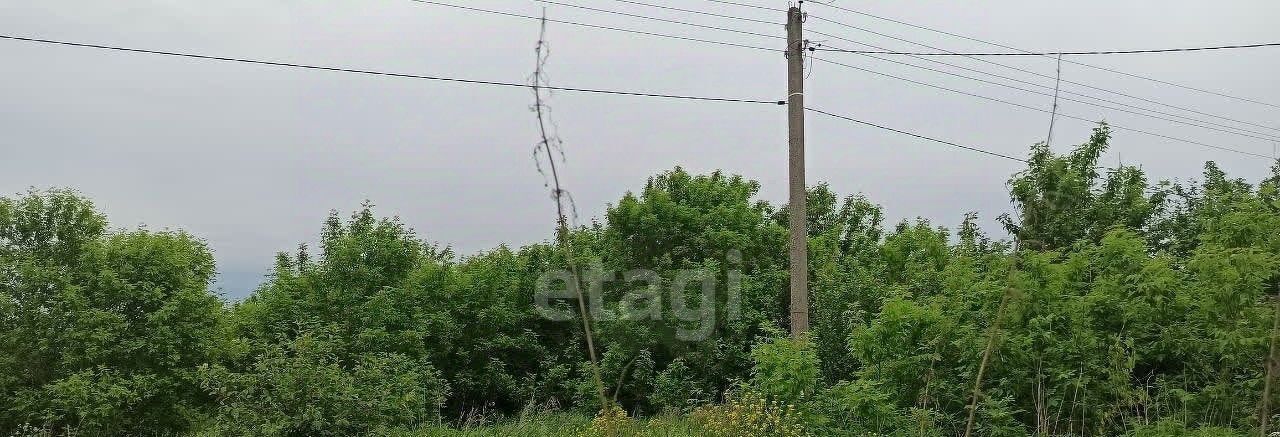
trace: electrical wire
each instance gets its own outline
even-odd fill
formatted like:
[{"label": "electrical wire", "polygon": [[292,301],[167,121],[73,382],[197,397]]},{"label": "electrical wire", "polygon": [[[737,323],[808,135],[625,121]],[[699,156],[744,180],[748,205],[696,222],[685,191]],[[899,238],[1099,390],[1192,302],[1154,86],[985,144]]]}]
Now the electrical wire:
[{"label": "electrical wire", "polygon": [[[0,35],[0,39],[46,44],[197,59],[358,74],[430,80],[482,85],[528,88],[528,84],[444,77],[339,67],[196,54],[124,47],[8,35]],[[784,101],[697,96],[554,86],[540,86],[542,88],[560,91],[706,101],[779,105],[786,105]],[[898,133],[1002,158],[1026,162],[1022,159],[892,128],[813,108],[806,106],[806,110]],[[1042,112],[1049,112],[1043,109],[905,78],[821,58],[812,57],[818,61],[863,71],[921,85]],[[1111,127],[1219,150],[1270,159],[1269,156],[1239,150],[1117,125]],[[411,0],[419,2],[539,20],[540,18],[434,2],[427,0]],[[1057,114],[1065,117],[1089,122],[1093,120],[1066,114]],[[547,21],[581,25],[583,24],[548,19]]]},{"label": "electrical wire", "polygon": [[[782,26],[783,24],[772,21],[736,16],[719,14],[710,12],[680,8],[643,2],[631,0],[611,0],[618,2],[668,10],[709,16],[758,23]],[[535,0],[539,2],[544,0]]]},{"label": "electrical wire", "polygon": [[[816,57],[812,57],[817,61],[853,69],[891,78],[915,84],[1000,103],[1046,113],[1051,113],[1048,110],[997,98],[955,89],[864,68]],[[1270,159],[1269,156],[1237,149],[1215,145],[1193,140],[1165,135],[1153,132],[1107,123],[1114,129],[1129,131],[1195,145],[1218,150],[1256,157]],[[1092,123],[1097,121],[1082,117],[1057,112],[1058,116],[1069,118]]]},{"label": "electrical wire", "polygon": [[918,56],[1047,56],[1070,55],[1099,55],[1167,53],[1207,51],[1252,48],[1273,47],[1280,46],[1280,43],[1260,43],[1256,44],[1245,44],[1199,47],[1152,49],[1123,50],[1085,51],[1041,52],[922,52],[900,51],[874,51],[831,49],[816,49],[820,51],[839,52],[865,54],[907,55]]},{"label": "electrical wire", "polygon": [[[1116,111],[1124,112],[1160,120],[1202,128],[1209,130],[1269,141],[1276,141],[1280,139],[1272,134],[1222,124],[1175,114],[1069,91],[1061,91],[1067,94],[1077,95],[1094,100],[1178,118],[1183,120],[1167,118],[1127,109],[1064,97],[1060,99]],[[870,54],[861,54],[873,59],[962,78],[974,81],[1008,88],[1033,94],[1057,98],[1059,90],[1057,86],[1049,86],[957,65],[925,58],[920,59],[965,70],[989,75],[1003,79],[1045,88],[1054,89],[1053,93],[1043,92],[944,70],[937,69]],[[812,33],[872,47],[876,46],[812,30]]]},{"label": "electrical wire", "polygon": [[[1241,131],[1261,135],[1275,135],[1233,126],[1143,107],[1082,93],[1066,90],[1060,92],[1103,102],[1142,110],[1154,113]],[[1057,84],[1064,81],[1054,76],[1044,76],[1055,80],[1055,86],[1050,86],[1017,78],[1002,75],[933,59],[911,55],[907,55],[914,58],[933,63],[973,72],[1042,88],[1058,90]],[[929,68],[892,59],[868,54],[861,54],[867,57],[893,63],[955,76],[977,81],[1018,89],[1020,88],[961,75],[951,72]],[[868,47],[883,49],[883,47],[818,31],[810,31],[810,33],[828,37]],[[1239,123],[1274,130],[1280,132],[1280,128],[1272,127],[1231,118],[1202,113],[1206,115]],[[1106,107],[1087,102],[1079,102],[1102,107]],[[1186,109],[1193,112],[1200,113],[1202,112]]]},{"label": "electrical wire", "polygon": [[805,110],[848,121],[917,138],[939,143],[1000,158],[1026,163],[1030,161],[1009,155],[990,151],[975,147],[964,145],[949,141],[934,138],[877,124],[847,116],[837,114],[810,107],[804,107]]},{"label": "electrical wire", "polygon": [[[1220,92],[1198,88],[1154,78],[1121,71],[1114,69],[1071,60],[1063,60],[1069,63],[1161,84],[1237,100],[1276,108],[1280,108],[1280,105],[1242,97],[1235,96]],[[911,27],[980,43],[1024,53],[1029,53],[1029,51],[1007,45],[984,40],[891,18],[876,15],[828,3],[814,2],[821,5],[835,9],[880,20],[891,22]],[[1044,55],[1051,60],[1052,56]],[[938,51],[940,49],[929,47]]]},{"label": "electrical wire", "polygon": [[[123,52],[129,52],[208,60],[336,72],[392,77],[430,80],[482,85],[525,88],[530,88],[529,84],[422,75],[351,68],[314,65],[286,62],[206,55],[182,52],[174,52],[103,45],[7,35],[0,35],[0,39],[55,45],[89,48]],[[630,91],[540,85],[539,88],[571,92],[649,97],[701,101],[785,105],[786,101],[697,96]]]},{"label": "electrical wire", "polygon": [[[259,65],[392,77],[444,81],[470,84],[525,88],[532,87],[526,84],[398,73],[340,67],[323,66],[285,62],[216,56],[182,52],[175,52],[84,43],[7,35],[0,35],[0,39],[54,45],[156,55]],[[786,105],[786,101],[775,101],[650,93],[542,85],[537,88],[574,92],[667,98],[687,100],[761,104]],[[1023,162],[1027,161],[1018,158],[908,132],[812,108],[805,107],[806,110],[902,134],[1003,158]]]},{"label": "electrical wire", "polygon": [[743,34],[755,36],[779,39],[786,39],[782,36],[766,34],[743,30],[706,25],[677,20],[668,19],[617,11],[555,1],[553,0],[534,0],[539,2],[544,3],[572,8],[642,19],[683,25],[713,30]]},{"label": "electrical wire", "polygon": [[[1129,98],[1166,107],[1233,122],[1271,130],[1280,131],[1278,128],[1206,112],[1192,108],[1169,104],[1155,100],[1070,80],[1062,80],[1062,82],[1077,85],[1082,87]],[[855,30],[928,48],[945,52],[955,52],[930,45],[861,27],[817,16],[813,16],[816,20]],[[1056,77],[1034,71],[984,59],[980,57],[967,57],[970,59],[1004,68],[1029,74],[1048,79],[1056,79]],[[930,62],[990,75],[1047,88],[1048,86],[1002,76],[987,72],[940,61],[926,57],[914,56],[913,57]],[[834,36],[815,31],[810,33],[821,34],[866,46],[881,49],[885,48]],[[1083,96],[1101,100],[1101,99],[1083,94],[1064,90],[1063,93]],[[1065,58],[1063,62],[1076,63]]]},{"label": "electrical wire", "polygon": [[[712,40],[631,29],[563,20],[549,18],[545,21],[583,27],[652,36],[689,41],[766,51],[780,52],[784,50],[731,42]],[[431,0],[409,0],[417,3],[454,8],[458,9],[532,20],[541,20],[541,18],[522,14],[444,3]]]},{"label": "electrical wire", "polygon": [[[623,12],[578,5],[551,0],[536,0],[544,3],[624,16],[678,24],[715,30],[732,32],[772,38],[783,38],[779,36],[770,35],[747,31],[705,25]],[[1269,136],[1257,136],[1265,134],[1218,124],[1225,128],[1243,130],[1248,133],[1243,133],[1232,130],[1221,129],[1185,121],[1170,119],[1139,112],[1072,99],[1064,98],[1066,100],[1097,106],[1104,108],[1177,123],[1258,139],[1271,141],[1277,138]],[[961,75],[957,75],[965,78],[1008,87],[1031,93],[1045,95],[1049,94],[984,80]],[[412,0],[424,3],[458,7],[470,10],[477,10],[483,12],[497,12],[492,11],[454,5],[425,0]],[[942,73],[956,75],[953,73],[907,64],[903,64]],[[622,0],[631,3],[648,5],[650,4],[628,0]],[[1203,120],[1190,119],[1196,122],[1214,124]],[[1166,115],[1183,118],[1188,118],[1174,114],[1165,113]],[[823,35],[843,39],[833,35],[814,32]],[[1119,102],[1110,102],[1117,104],[1126,105]],[[887,61],[896,62],[886,59],[880,58]],[[1250,133],[1258,134],[1253,136]],[[526,17],[531,19],[536,17]],[[501,14],[508,15],[506,12]]]},{"label": "electrical wire", "polygon": [[785,12],[784,9],[762,6],[732,1],[724,0],[705,0],[707,1],[724,4],[743,7],[763,10],[767,10],[777,12]]}]

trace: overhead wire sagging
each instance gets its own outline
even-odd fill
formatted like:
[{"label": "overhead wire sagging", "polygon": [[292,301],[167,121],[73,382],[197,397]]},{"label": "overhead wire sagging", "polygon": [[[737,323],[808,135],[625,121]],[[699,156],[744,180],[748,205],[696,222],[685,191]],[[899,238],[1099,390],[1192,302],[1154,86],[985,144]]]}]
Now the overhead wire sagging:
[{"label": "overhead wire sagging", "polygon": [[[729,15],[715,13],[690,9],[681,8],[644,2],[633,0],[612,0],[612,1],[641,6],[694,14],[730,19],[749,22],[768,24],[778,26],[783,26],[783,24],[772,21]],[[535,0],[538,1],[545,1],[543,0]]]},{"label": "overhead wire sagging", "polygon": [[[232,57],[215,56],[193,53],[165,51],[7,35],[0,35],[0,39],[47,44],[208,60],[380,76],[442,81],[467,84],[528,88],[529,84],[378,71],[373,70]],[[597,94],[661,98],[679,100],[777,105],[786,105],[786,100],[755,99],[688,95],[609,89],[542,85],[540,89]],[[1053,111],[898,76],[816,57],[809,57],[813,60],[871,73],[920,85],[1041,112],[1053,113]],[[561,20],[546,19],[546,21],[616,31],[742,47],[778,52],[783,50],[734,43],[604,26]],[[1271,156],[1113,124],[1113,128],[1196,145],[1207,148],[1269,159]],[[542,21],[541,17],[455,5],[429,0],[410,0],[419,3],[445,6],[466,10]],[[925,136],[856,120],[849,120],[907,135],[945,144],[955,144]],[[1058,113],[1058,116],[1089,122],[1097,121],[1082,117]],[[1011,157],[965,146],[961,147],[1004,158]],[[1003,86],[1010,85],[959,75],[963,77]],[[822,113],[839,118],[843,118],[827,112],[807,107],[809,111]],[[644,6],[651,4],[630,0],[619,0]],[[916,66],[933,71],[955,75],[955,73]],[[689,25],[719,30],[726,29],[693,24]],[[731,4],[736,3],[722,0],[708,0],[713,2]],[[1189,119],[1200,123],[1213,124],[1203,120]],[[651,17],[627,14],[640,18],[655,19]],[[838,36],[823,34],[845,40],[852,41]],[[551,4],[568,4],[556,1]],[[1073,94],[1063,89],[1063,94]],[[1022,89],[1029,92],[1040,93],[1035,91]],[[1240,132],[1222,131],[1237,134]]]},{"label": "overhead wire sagging", "polygon": [[765,10],[776,12],[785,12],[785,9],[776,8],[764,6],[749,4],[745,3],[726,0],[706,0],[706,1],[723,4],[742,7],[754,9]]},{"label": "overhead wire sagging", "polygon": [[[566,20],[554,19],[548,19],[545,21],[550,22],[597,29],[659,37],[673,39],[759,50],[779,52],[782,50],[732,42],[704,39],[700,38],[631,29]],[[416,3],[453,8],[457,9],[532,20],[539,20],[541,18],[522,14],[445,3],[432,0],[408,0]]]},{"label": "overhead wire sagging", "polygon": [[[1049,113],[1049,110],[1006,100],[951,88],[939,85],[894,75],[826,59],[814,57],[817,61],[866,72],[919,85],[1009,105],[1041,112]],[[1134,132],[1156,137],[1177,141],[1223,151],[1256,157],[1269,158],[1267,155],[1206,143],[1194,140],[1166,135],[1135,128],[1110,124],[1112,128]],[[1097,122],[1093,120],[1083,117],[1066,114],[1059,112],[1058,116],[1089,122]]]},{"label": "overhead wire sagging", "polygon": [[[276,61],[206,55],[193,53],[164,51],[85,43],[8,35],[0,35],[0,39],[46,44],[126,52],[250,64],[358,74],[462,83],[467,84],[528,88],[528,84],[509,82],[457,78],[340,67],[326,66]],[[771,100],[730,98],[669,94],[603,89],[556,86],[542,86],[543,89],[574,92],[688,100],[783,105],[785,101]]]},{"label": "overhead wire sagging", "polygon": [[915,56],[1050,56],[1071,55],[1104,55],[1127,54],[1148,54],[1163,53],[1209,51],[1239,49],[1251,48],[1280,47],[1280,43],[1257,43],[1253,44],[1223,45],[1219,46],[1154,49],[1119,50],[1081,51],[1020,52],[929,52],[907,51],[873,50],[855,50],[828,48],[819,48],[818,51],[838,52],[862,54],[908,55]]},{"label": "overhead wire sagging", "polygon": [[[896,19],[877,15],[829,3],[815,2],[820,5],[834,9],[871,18],[894,23],[922,30],[1011,50],[1023,53],[1037,54],[1030,51],[1004,44],[994,42]],[[1280,109],[1280,105],[1248,98],[1236,96],[1217,91],[1210,90],[1189,86],[1155,78],[1072,60],[1064,60],[1069,63],[1125,76],[1198,92]],[[931,49],[952,52],[905,40],[904,41],[923,46]],[[1050,59],[1054,59],[1048,54],[1038,54]]]},{"label": "overhead wire sagging", "polygon": [[592,7],[550,0],[534,0],[539,2],[544,3],[578,9],[609,14],[669,23],[701,28],[725,32],[735,33],[768,38],[783,39],[784,37],[777,35],[773,35],[743,30],[694,23],[685,21],[662,18]]},{"label": "overhead wire sagging", "polygon": [[[1061,82],[1089,89],[1200,115],[1271,130],[1280,130],[1274,127],[1202,111],[1197,109],[1171,104],[1121,91],[1104,88],[1076,81],[1065,80]],[[830,19],[815,15],[816,20],[842,27],[943,52],[960,53],[909,39]],[[929,57],[908,54],[906,56],[932,63],[993,76],[1012,81],[1048,88],[1048,86],[959,65],[942,61]],[[1055,76],[974,56],[960,56],[983,63],[1010,70],[1028,74],[1045,79],[1056,80]],[[812,33],[826,36],[880,50],[888,50],[883,47],[813,30]],[[1064,90],[1063,93],[1081,96],[1111,103],[1126,105],[1121,103],[1071,91]],[[862,55],[898,64],[903,62],[868,54]],[[1063,60],[1068,63],[1081,64],[1070,60]],[[1045,56],[1051,59],[1056,58]]]},{"label": "overhead wire sagging", "polygon": [[894,128],[889,127],[843,115],[833,113],[819,109],[806,106],[805,110],[835,118],[900,134],[946,145],[987,155],[1020,162],[1027,163],[1027,160],[1009,155],[991,151],[971,146],[968,146],[953,142],[939,139]]},{"label": "overhead wire sagging", "polygon": [[[1261,132],[1144,107],[1072,91],[1062,90],[1061,93],[1078,96],[1116,106],[1110,106],[1093,102],[1065,97],[1060,99],[1092,106],[1195,127],[1252,138],[1269,141],[1279,139],[1275,134]],[[1043,96],[1057,96],[1060,91],[1060,83],[1064,81],[1054,76],[1054,86],[1046,85],[935,60],[920,58],[927,61],[1010,81],[1053,90],[1052,93],[1034,90],[981,78],[878,56],[864,54],[863,56],[882,61],[997,86]],[[813,31],[813,33],[859,44],[870,45],[834,35]]]}]

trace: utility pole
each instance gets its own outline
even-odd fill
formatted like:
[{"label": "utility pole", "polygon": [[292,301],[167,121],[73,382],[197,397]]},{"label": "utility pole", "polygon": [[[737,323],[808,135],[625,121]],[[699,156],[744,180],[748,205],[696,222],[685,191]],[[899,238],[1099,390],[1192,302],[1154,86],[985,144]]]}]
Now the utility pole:
[{"label": "utility pole", "polygon": [[807,263],[807,206],[805,178],[804,127],[804,102],[803,87],[804,83],[803,62],[805,54],[805,44],[802,31],[803,15],[798,5],[788,8],[787,23],[787,43],[786,56],[788,63],[788,71],[789,167],[789,218],[790,240],[789,260],[790,264],[790,328],[793,337],[799,337],[809,330],[809,307]]}]

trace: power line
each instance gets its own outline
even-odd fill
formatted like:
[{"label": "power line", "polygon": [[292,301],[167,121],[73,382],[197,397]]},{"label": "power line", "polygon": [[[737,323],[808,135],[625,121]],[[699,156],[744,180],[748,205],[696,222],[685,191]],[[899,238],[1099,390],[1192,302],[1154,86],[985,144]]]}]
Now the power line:
[{"label": "power line", "polygon": [[[555,5],[585,10],[629,17],[683,25],[721,31],[771,38],[782,39],[782,36],[766,34],[743,30],[706,25],[677,20],[668,19],[624,12],[597,8],[574,4],[566,3],[550,0],[534,0],[540,2]],[[683,11],[690,12],[688,9]],[[628,2],[631,3],[639,3],[637,2]]]},{"label": "power line", "polygon": [[[725,31],[772,38],[781,38],[781,37],[753,32],[705,25],[642,15],[603,9],[573,4],[550,0],[537,0],[545,3],[605,13],[657,21],[666,22],[721,31]],[[1212,127],[1176,120],[1168,119],[1139,112],[1131,111],[1119,108],[1114,108],[1087,102],[1071,99],[1066,99],[1076,102],[1098,106],[1108,109],[1121,111],[1172,122],[1184,124],[1222,132],[1231,133],[1248,137],[1267,140],[1273,140],[1273,137],[1261,137],[1228,130],[1218,129]],[[512,16],[531,19],[540,19],[537,17],[526,16],[522,15],[482,9],[456,5],[426,0],[412,0],[422,3],[459,8],[468,10]],[[994,82],[986,81],[961,75],[958,76],[1003,86],[1007,86],[1027,92],[1039,94],[1046,94]],[[650,4],[628,0],[619,0],[637,4],[648,5]],[[955,74],[948,72],[932,69],[929,70],[950,74]],[[1186,118],[1181,116],[1166,113],[1166,115],[1177,117]],[[1205,122],[1200,120],[1190,119],[1199,122],[1212,124],[1212,122]],[[929,68],[917,66],[910,64],[903,64],[905,65],[914,66],[918,68]],[[833,35],[823,34],[815,31],[815,33],[840,38]],[[1226,128],[1239,129],[1223,125],[1219,125]],[[1110,102],[1117,104],[1126,105],[1119,102]],[[832,21],[833,23],[842,24],[837,22]],[[557,20],[547,20],[551,22]],[[774,49],[765,49],[769,51]],[[898,61],[889,61],[893,63]],[[1262,135],[1267,134],[1256,133]],[[1044,85],[1035,84],[1039,86]]]},{"label": "power line", "polygon": [[[780,36],[770,35],[754,32],[706,25],[611,10],[603,9],[551,0],[536,0],[544,3],[604,13],[710,29],[772,38],[781,38]],[[1269,141],[1277,138],[1269,136],[1257,136],[1265,134],[1218,124],[1221,127],[1234,130],[1221,129],[1185,121],[1165,118],[1144,113],[1067,98],[1063,99],[1067,100],[1097,106],[1104,108],[1187,125]],[[738,17],[679,8],[657,5],[631,0],[614,0],[620,2],[693,13],[699,13],[728,18],[743,19]],[[1026,92],[1044,95],[1048,94],[966,76],[957,75],[961,77],[997,85],[1006,86]],[[953,75],[954,73],[903,63],[905,65]],[[851,52],[859,52],[845,49],[832,49],[832,51]],[[813,33],[843,39],[839,37],[819,32]],[[1196,122],[1212,124],[1216,123],[1198,120],[1189,119]],[[1116,102],[1110,102],[1116,104],[1133,107],[1132,105]],[[1174,117],[1187,118],[1175,114],[1164,113]],[[898,62],[882,58],[875,58],[893,62]],[[1235,130],[1257,134],[1242,133]]]},{"label": "power line", "polygon": [[[1062,82],[1158,105],[1228,121],[1273,130],[1280,131],[1274,127],[1210,113],[1191,108],[1166,103],[1151,99],[1070,80],[1062,80]],[[817,16],[812,18],[836,25],[907,43],[945,52],[955,52],[915,41],[879,32],[869,29]],[[1021,72],[1048,79],[1056,79],[1055,77],[1034,71],[971,56],[967,58],[1007,69]],[[1049,86],[1006,77],[983,71],[948,63],[925,57],[907,55],[926,61],[1004,78],[1047,88]],[[885,48],[830,35],[822,34],[835,38],[882,50]],[[1064,90],[1063,92],[1101,100],[1095,97]],[[1064,62],[1074,63],[1064,58]]]},{"label": "power line", "polygon": [[[241,58],[228,57],[103,45],[7,35],[0,35],[0,39],[55,45],[186,58],[325,71],[392,77],[441,81],[480,85],[527,88],[529,84],[444,77],[360,69]],[[785,105],[786,101],[697,96],[557,86],[540,86],[540,88],[572,92],[649,97],[701,101],[779,105]],[[913,83],[1042,112],[1046,110],[990,97],[948,88],[815,57],[819,61],[889,77]],[[931,138],[854,119],[811,108],[807,110],[891,131],[1005,158],[1023,161],[1012,157]],[[1199,142],[1111,124],[1113,128],[1131,131],[1220,150],[1270,159],[1268,156]],[[1065,114],[1058,114],[1066,117],[1088,122],[1093,120]]]},{"label": "power line", "polygon": [[[780,52],[780,49],[776,49],[731,42],[704,39],[693,37],[683,36],[601,25],[547,18],[546,21],[583,27],[652,36],[689,41],[745,48],[766,51]],[[428,0],[409,0],[417,3],[454,8],[471,11],[539,21],[541,18],[522,14],[457,5]]]},{"label": "power line", "polygon": [[[1268,136],[1260,139],[1272,140],[1271,134],[1223,124],[1144,107],[1067,90],[1062,90],[1063,93],[1121,106],[1132,108],[1191,121],[1254,134]],[[1053,90],[1057,93],[1059,89],[1057,84],[1064,81],[1057,77],[1049,77],[1055,79],[1055,87],[1007,76],[928,58],[910,55],[914,58],[933,63],[991,76],[1015,82]],[[861,54],[870,58],[954,76],[976,81],[1015,89],[1030,93],[1050,96],[1048,93],[1034,91],[1005,84],[967,76],[956,73],[913,64],[897,60],[869,54]],[[882,47],[818,31],[810,31],[815,34],[829,37],[873,48]],[[1280,131],[1279,129],[1224,117],[1215,116],[1240,123]],[[1104,108],[1132,112],[1093,103],[1071,99],[1067,100]],[[1153,118],[1183,123],[1175,120],[1170,120],[1158,117]],[[1204,127],[1189,123],[1184,123],[1199,127]],[[1231,133],[1238,133],[1233,131],[1223,131]],[[1222,130],[1205,127],[1212,130]],[[1148,114],[1138,114],[1148,116]]]},{"label": "power line", "polygon": [[[1048,110],[997,98],[955,89],[864,68],[825,59],[813,57],[817,61],[845,67],[908,82],[915,84],[1000,103],[1050,114]],[[1144,130],[1117,125],[1108,123],[1112,128],[1134,132],[1209,148],[1262,158],[1270,159],[1271,157],[1265,155],[1188,139],[1170,136]],[[1086,118],[1058,112],[1056,115],[1092,123],[1097,121]]]},{"label": "power line", "polygon": [[[525,88],[530,88],[529,84],[444,77],[340,67],[325,66],[273,61],[206,55],[182,52],[173,52],[54,40],[6,35],[0,35],[0,39],[46,44],[158,55],[249,64],[338,72],[391,77],[418,79],[482,85]],[[614,90],[540,85],[539,88],[571,92],[649,97],[686,100],[779,105],[785,105],[785,101],[712,97]]]},{"label": "power line", "polygon": [[[1266,133],[1195,118],[1066,90],[1060,90],[1061,76],[1053,77],[1027,70],[988,61],[983,61],[999,66],[1033,74],[1039,76],[1054,79],[1056,84],[1051,87],[1046,85],[944,62],[922,57],[912,52],[901,52],[893,51],[877,46],[817,31],[810,32],[878,49],[878,51],[837,49],[824,50],[862,54],[872,58],[991,84],[1047,96],[1051,94],[1029,90],[1009,85],[875,56],[872,54],[903,54],[927,61],[1030,85],[1054,90],[1055,97],[1060,92],[1107,103],[1177,118],[1182,120],[1175,120],[1138,112],[1067,98],[1065,100],[1143,116],[1257,139],[1274,140],[1273,134]],[[1280,130],[1274,127],[1204,112],[1190,108],[1182,107],[1071,81],[1066,82],[1118,95],[1237,123],[1276,131]],[[846,27],[939,50],[934,47],[821,17],[813,17],[819,20]],[[1187,51],[1280,45],[1280,43],[1193,48],[1187,49],[1160,49],[1164,51],[1180,50]],[[725,0],[706,0],[712,2],[779,12],[784,10]],[[973,56],[970,54],[946,51],[941,53],[958,56]],[[1052,52],[1053,54],[1064,53],[1077,53],[1082,54],[1087,52]],[[630,0],[614,0],[637,3]],[[1209,126],[1216,126],[1224,129],[1219,129]],[[816,51],[824,51],[819,47]],[[1206,126],[1197,123],[1211,125]]]},{"label": "power line", "polygon": [[1280,43],[1259,43],[1257,44],[1244,44],[1202,47],[1153,49],[1123,50],[1085,51],[1039,52],[922,52],[900,51],[876,51],[829,49],[816,49],[820,51],[841,52],[850,53],[925,56],[1047,56],[1070,55],[1099,55],[1164,53],[1206,51],[1236,49],[1270,47],[1280,46]]},{"label": "power line", "polygon": [[[1193,118],[1088,95],[1069,91],[1062,92],[1108,103],[1178,118],[1174,119],[1166,118],[1132,110],[1064,97],[1063,100],[1089,105],[1105,109],[1129,113],[1155,119],[1268,141],[1280,139],[1270,134]],[[949,63],[913,56],[920,59],[965,70],[989,75],[1003,79],[1045,88],[1054,89],[1053,93],[1043,92],[957,73],[905,62],[870,54],[861,54],[870,58],[938,73],[949,75],[979,82],[1008,88],[1033,94],[1058,98],[1058,85],[1052,87],[1015,78],[987,72]],[[810,31],[813,33],[876,48],[876,46],[845,38],[816,31]]]},{"label": "power line", "polygon": [[[1065,62],[1135,78],[1162,84],[1227,98],[1276,108],[1280,108],[1280,105],[1227,94],[1220,92],[1193,87],[1109,68],[1071,60],[1064,60]],[[907,26],[967,40],[1025,53],[1029,51],[1007,45],[984,40],[908,22],[872,14],[848,8],[821,2],[814,2],[834,9]],[[940,49],[929,47],[938,51]]]},{"label": "power line", "polygon": [[776,12],[785,12],[784,9],[762,6],[732,1],[724,0],[705,0],[707,1],[724,4],[736,6],[756,9],[765,10]]},{"label": "power line", "polygon": [[[781,26],[783,24],[772,21],[736,16],[719,14],[710,12],[680,8],[643,2],[631,0],[613,0],[613,1],[630,4],[668,10],[709,16],[758,23]],[[538,1],[545,1],[543,0],[535,0]]]},{"label": "power line", "polygon": [[[1259,139],[1274,140],[1273,133],[1267,133],[1163,111],[1067,90],[1061,90],[1061,93],[1078,96],[1089,99],[1181,119],[1175,120],[1089,102],[1063,97],[1064,100],[1080,103],[1102,108],[1121,111],[1172,122]],[[1051,86],[932,59],[911,56],[918,59],[1015,82],[1053,90],[1054,94],[1031,90],[1007,84],[974,77],[873,55],[863,54],[869,58],[967,79],[979,82],[1005,87],[1038,95],[1049,96],[1059,93],[1059,83],[1064,80],[1055,77],[1055,86]],[[819,32],[815,30],[811,33],[828,36],[866,46],[877,47],[873,45]],[[1279,129],[1218,116],[1242,124],[1253,125],[1278,131]],[[1225,128],[1219,129],[1195,124],[1200,123]],[[1256,135],[1247,135],[1240,132],[1250,133]],[[1187,120],[1194,123],[1190,123],[1181,120]]]},{"label": "power line", "polygon": [[992,156],[1025,163],[1029,162],[1027,160],[1004,154],[964,145],[953,142],[938,139],[898,129],[892,128],[846,116],[840,115],[810,107],[804,107],[805,110],[852,122],[909,136],[959,148]]}]

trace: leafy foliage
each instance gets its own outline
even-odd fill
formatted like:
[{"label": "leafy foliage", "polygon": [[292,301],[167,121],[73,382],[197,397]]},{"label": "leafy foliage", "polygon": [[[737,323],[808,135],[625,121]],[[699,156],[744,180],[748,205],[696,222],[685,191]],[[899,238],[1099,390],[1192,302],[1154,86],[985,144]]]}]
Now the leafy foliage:
[{"label": "leafy foliage", "polygon": [[203,369],[207,389],[218,396],[220,406],[215,421],[217,432],[226,435],[350,435],[364,433],[387,425],[432,423],[437,420],[446,395],[445,384],[429,364],[413,362],[401,354],[365,354],[356,358],[353,365],[346,367],[338,361],[332,342],[305,334],[286,346],[287,350],[273,351],[257,359],[249,371],[235,374],[220,366]]},{"label": "leafy foliage", "polygon": [[[583,274],[610,405],[601,405],[589,376],[580,322],[549,319],[532,304],[542,275],[565,267],[563,253],[544,243],[461,256],[427,243],[397,219],[379,218],[368,204],[346,219],[334,213],[323,223],[317,246],[280,254],[269,280],[243,302],[224,303],[207,290],[215,267],[206,245],[181,231],[108,231],[106,219],[85,198],[68,191],[33,192],[0,200],[0,433],[122,435],[194,432],[212,435],[487,435],[517,432],[569,435],[959,435],[964,429],[980,363],[990,338],[993,351],[978,391],[975,432],[985,436],[1059,435],[1206,436],[1256,434],[1260,407],[1280,279],[1280,163],[1257,185],[1231,178],[1210,162],[1199,182],[1150,182],[1140,167],[1098,168],[1111,137],[1102,124],[1087,141],[1062,156],[1034,146],[1027,167],[1008,181],[1015,213],[998,218],[1013,239],[985,235],[971,212],[954,231],[922,219],[885,224],[883,209],[864,196],[839,196],[826,185],[813,186],[808,197],[812,332],[800,339],[787,338],[786,208],[758,200],[759,183],[719,172],[699,176],[678,168],[654,176],[637,193],[627,193],[599,220],[569,233]],[[577,306],[561,297],[552,306]]]},{"label": "leafy foliage", "polygon": [[194,411],[207,405],[194,377],[195,367],[209,361],[214,346],[222,304],[207,289],[214,271],[213,259],[203,242],[182,232],[135,231],[108,233],[106,219],[85,199],[70,191],[31,192],[17,199],[0,199],[0,400],[0,429],[12,429],[23,423],[36,424],[56,431],[73,427],[83,433],[106,434],[183,429],[196,417]]}]

